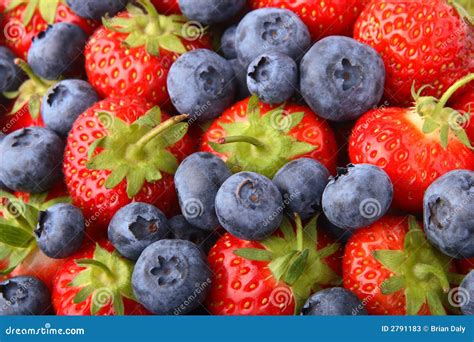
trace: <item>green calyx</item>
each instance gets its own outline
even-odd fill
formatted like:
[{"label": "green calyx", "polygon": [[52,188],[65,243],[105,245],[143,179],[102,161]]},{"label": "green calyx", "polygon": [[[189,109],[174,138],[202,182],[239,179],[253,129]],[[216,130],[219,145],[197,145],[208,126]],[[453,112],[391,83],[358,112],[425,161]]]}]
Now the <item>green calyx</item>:
[{"label": "green calyx", "polygon": [[153,5],[149,0],[137,0],[135,5],[132,3],[127,6],[129,17],[116,17],[103,19],[103,25],[110,30],[127,34],[127,38],[122,42],[126,46],[132,48],[144,46],[149,54],[154,55],[159,55],[160,48],[181,54],[188,52],[181,39],[194,40],[198,39],[204,35],[206,28],[200,26],[194,23],[188,23],[186,18],[182,16],[176,15],[165,16],[159,14]]},{"label": "green calyx", "polygon": [[16,266],[20,264],[36,246],[36,240],[34,234],[40,212],[55,204],[59,203],[70,202],[69,197],[63,197],[57,198],[47,201],[47,193],[41,194],[30,195],[28,203],[5,191],[0,191],[0,211],[2,215],[0,218],[0,260],[6,261],[1,263],[0,270],[1,275],[7,274],[14,270]]},{"label": "green calyx", "polygon": [[233,172],[248,171],[256,172],[271,178],[281,167],[294,158],[314,150],[316,146],[299,141],[288,133],[301,122],[304,116],[304,112],[286,113],[283,105],[273,109],[261,116],[258,97],[254,95],[249,99],[247,111],[247,121],[240,121],[229,123],[222,123],[221,125],[225,131],[225,137],[216,142],[209,142],[210,147],[215,151],[228,156],[227,163]]},{"label": "green calyx", "polygon": [[417,315],[424,304],[428,305],[432,315],[446,315],[445,307],[448,307],[447,294],[450,288],[450,284],[457,276],[449,273],[449,269],[450,259],[432,247],[426,239],[424,233],[418,224],[415,217],[411,216],[409,219],[409,230],[405,237],[403,251],[397,250],[379,250],[373,252],[373,257],[394,274],[382,283],[381,290],[383,294],[391,294],[403,290],[406,298],[406,309],[407,315]]},{"label": "green calyx", "polygon": [[461,143],[469,148],[473,148],[467,135],[464,128],[470,121],[471,113],[462,113],[452,108],[446,107],[447,102],[454,93],[465,85],[474,80],[474,73],[471,73],[459,80],[450,87],[439,100],[434,97],[420,95],[423,90],[432,86],[423,86],[416,92],[413,84],[412,89],[412,95],[415,101],[415,106],[414,110],[420,115],[423,120],[423,125],[422,129],[423,133],[428,134],[438,132],[440,143],[443,148],[447,148],[450,133],[452,133]]},{"label": "green calyx", "polygon": [[457,11],[459,13],[460,17],[467,21],[469,24],[474,25],[474,3],[470,0],[448,0],[448,3],[454,7]]},{"label": "green calyx", "polygon": [[[108,135],[95,141],[89,149],[89,160],[86,166],[92,170],[107,170],[112,171],[105,183],[106,188],[113,189],[126,178],[127,184],[127,195],[131,198],[141,190],[145,181],[152,183],[160,180],[163,172],[170,174],[174,174],[178,166],[177,158],[166,149],[181,140],[187,132],[189,124],[181,122],[186,119],[188,115],[179,115],[162,122],[160,107],[154,107],[143,116],[130,125],[106,112],[98,113],[99,119],[108,131]],[[98,148],[102,148],[100,152],[95,153]]]},{"label": "green calyx", "polygon": [[34,73],[26,62],[20,59],[16,59],[15,62],[25,73],[29,78],[20,87],[18,91],[2,93],[7,99],[16,99],[12,109],[10,113],[11,115],[16,113],[22,109],[24,105],[28,104],[28,109],[31,117],[35,119],[39,117],[42,98],[47,93],[48,89],[59,81],[51,81],[42,79]]},{"label": "green calyx", "polygon": [[299,313],[304,303],[310,294],[321,289],[321,285],[339,285],[341,281],[340,277],[327,265],[324,259],[335,253],[341,247],[337,243],[329,245],[319,250],[317,247],[317,222],[318,216],[313,217],[304,228],[299,217],[296,213],[294,221],[296,228],[296,233],[291,222],[285,217],[280,227],[283,238],[274,235],[261,242],[265,249],[245,248],[239,249],[234,252],[237,255],[249,260],[264,261],[269,261],[268,266],[277,282],[283,282],[291,288],[295,299],[295,314]]},{"label": "green calyx", "polygon": [[41,16],[48,24],[52,24],[55,22],[57,9],[59,3],[64,1],[62,0],[11,0],[8,6],[7,5],[6,11],[10,11],[16,8],[21,5],[26,4],[26,8],[24,12],[23,21],[23,25],[27,26],[30,22],[36,10],[38,10]]},{"label": "green calyx", "polygon": [[95,315],[104,307],[111,304],[113,305],[115,315],[124,315],[124,308],[123,297],[136,301],[132,289],[131,280],[133,269],[133,263],[119,255],[117,251],[110,252],[96,244],[93,258],[77,259],[76,264],[84,269],[67,285],[82,288],[73,299],[73,303],[78,304],[91,297],[91,314]]}]

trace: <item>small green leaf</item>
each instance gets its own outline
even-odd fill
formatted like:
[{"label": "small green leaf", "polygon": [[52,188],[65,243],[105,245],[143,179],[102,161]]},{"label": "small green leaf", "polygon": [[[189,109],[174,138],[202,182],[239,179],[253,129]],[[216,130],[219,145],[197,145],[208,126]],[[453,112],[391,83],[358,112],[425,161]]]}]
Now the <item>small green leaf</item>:
[{"label": "small green leaf", "polygon": [[33,238],[32,233],[25,230],[19,227],[10,225],[0,224],[0,242],[1,242],[14,247],[25,248],[32,242]]},{"label": "small green leaf", "polygon": [[136,168],[127,174],[127,194],[129,198],[133,198],[136,194],[138,194],[141,189],[142,188],[145,181],[145,171],[141,169]]},{"label": "small green leaf", "polygon": [[429,291],[426,294],[426,298],[429,306],[430,312],[432,315],[436,315],[438,316],[442,315],[446,315],[446,310],[445,310],[441,301],[439,297],[436,293]]},{"label": "small green leaf", "polygon": [[428,279],[428,277],[433,276],[437,279],[441,286],[443,290],[447,292],[449,289],[449,282],[446,274],[444,270],[440,267],[435,266],[427,264],[417,263],[413,269],[413,273],[420,279]]},{"label": "small green leaf", "polygon": [[5,10],[5,12],[6,12],[10,11],[14,9],[20,5],[28,2],[28,0],[11,0],[8,4]]},{"label": "small green leaf", "polygon": [[42,17],[47,23],[51,25],[54,24],[55,19],[59,0],[40,0],[39,5],[39,10]]},{"label": "small green leaf", "polygon": [[280,251],[285,249],[289,245],[287,241],[284,240],[284,239],[277,236],[271,236],[267,238],[262,242],[261,243],[266,249],[271,251],[276,250]]},{"label": "small green leaf", "polygon": [[117,294],[113,297],[113,302],[114,314],[117,315],[124,315],[124,305],[123,300],[121,295]]},{"label": "small green leaf", "polygon": [[448,144],[449,129],[449,125],[448,124],[444,124],[441,126],[440,133],[440,143],[443,148],[446,149]]},{"label": "small green leaf", "polygon": [[271,261],[268,266],[273,275],[277,281],[281,280],[285,273],[287,272],[289,265],[290,262],[293,258],[296,255],[297,251],[292,251],[288,253]]},{"label": "small green leaf", "polygon": [[154,106],[153,108],[149,110],[146,114],[137,119],[134,123],[135,124],[136,123],[141,126],[145,126],[154,127],[160,124],[162,119],[162,115],[161,110],[159,106]]},{"label": "small green leaf", "polygon": [[94,286],[92,285],[88,285],[84,287],[74,296],[73,301],[76,304],[82,303],[84,301],[94,292]]},{"label": "small green leaf", "polygon": [[406,307],[407,315],[417,315],[425,301],[425,295],[422,289],[415,287],[407,287],[405,290],[406,303]]},{"label": "small green leaf", "polygon": [[440,127],[439,123],[432,119],[431,117],[427,116],[424,121],[423,127],[422,129],[423,133],[428,134],[433,132]]},{"label": "small green leaf", "polygon": [[290,285],[293,285],[303,273],[305,270],[309,253],[309,249],[305,249],[296,259],[290,266],[287,273],[285,277],[285,282]]},{"label": "small green leaf", "polygon": [[295,234],[292,223],[289,220],[285,215],[280,225],[280,229],[282,232],[284,236],[284,239],[288,241],[291,241],[295,239]]},{"label": "small green leaf", "polygon": [[108,189],[112,189],[116,187],[127,175],[129,168],[126,164],[123,164],[114,170],[112,172],[107,178],[105,183],[105,187]]},{"label": "small green leaf", "polygon": [[81,287],[90,283],[91,281],[91,270],[89,269],[84,269],[86,270],[82,270],[68,285],[68,286],[75,287]]},{"label": "small green leaf", "polygon": [[35,119],[39,116],[41,103],[40,98],[39,100],[38,96],[34,96],[30,99],[29,104],[29,110],[31,117]]},{"label": "small green leaf", "polygon": [[114,293],[112,293],[109,289],[105,288],[98,288],[93,292],[91,302],[91,313],[92,315],[96,315],[105,305],[107,305],[114,300]]},{"label": "small green leaf", "polygon": [[180,38],[172,34],[167,34],[169,35],[163,35],[158,37],[160,47],[167,50],[181,54],[182,54],[188,51],[187,50]]},{"label": "small green leaf", "polygon": [[317,243],[317,223],[319,215],[318,213],[317,215],[313,216],[310,220],[305,226],[303,230],[304,232],[304,237],[308,244],[316,245]]},{"label": "small green leaf", "polygon": [[13,91],[9,92],[4,92],[2,93],[5,98],[12,100],[18,97],[20,93],[19,91]]},{"label": "small green leaf", "polygon": [[161,179],[162,177],[162,175],[160,171],[156,168],[150,167],[145,170],[145,178],[147,182],[152,183],[157,181]]},{"label": "small green leaf", "polygon": [[146,50],[150,55],[155,56],[159,55],[159,39],[156,37],[152,37],[146,40]]},{"label": "small green leaf", "polygon": [[146,36],[145,36],[139,31],[135,31],[131,33],[130,33],[126,39],[123,42],[125,45],[131,48],[136,48],[142,46],[146,44]]},{"label": "small green leaf", "polygon": [[29,24],[38,5],[39,0],[29,0],[29,1],[23,14],[23,25],[27,26]]},{"label": "small green leaf", "polygon": [[252,95],[249,100],[248,102],[247,109],[247,113],[248,119],[250,123],[257,123],[260,118],[260,113],[259,100],[257,95]]},{"label": "small green leaf", "polygon": [[96,155],[89,160],[86,164],[87,168],[91,170],[112,170],[116,167],[118,162],[116,157],[113,151],[111,150],[105,150],[100,153],[101,154]]},{"label": "small green leaf", "polygon": [[403,276],[394,275],[389,278],[382,283],[380,287],[381,287],[382,294],[386,295],[394,293],[401,290],[405,287],[405,277]]},{"label": "small green leaf", "polygon": [[88,152],[88,159],[89,161],[92,157],[96,149],[101,146],[102,142],[107,138],[105,137],[97,139],[90,145]]},{"label": "small green leaf", "polygon": [[238,256],[242,257],[248,260],[259,261],[271,261],[272,259],[272,253],[269,251],[263,249],[251,248],[241,248],[234,251],[234,254]]},{"label": "small green leaf", "polygon": [[340,247],[340,244],[338,243],[334,243],[332,244],[327,246],[319,250],[319,256],[322,260],[323,259],[332,255],[338,251]]},{"label": "small green leaf", "polygon": [[400,269],[403,264],[406,260],[406,256],[403,251],[391,250],[377,250],[372,252],[373,257],[378,261],[385,267],[391,271],[395,273],[400,273]]},{"label": "small green leaf", "polygon": [[466,133],[464,129],[457,129],[459,130],[455,130],[454,133],[455,135],[462,144],[469,148],[472,148],[469,138]]},{"label": "small green leaf", "polygon": [[153,164],[157,170],[162,171],[171,175],[174,174],[178,167],[178,162],[175,156],[170,152],[166,150],[162,150],[154,156],[153,160]]}]

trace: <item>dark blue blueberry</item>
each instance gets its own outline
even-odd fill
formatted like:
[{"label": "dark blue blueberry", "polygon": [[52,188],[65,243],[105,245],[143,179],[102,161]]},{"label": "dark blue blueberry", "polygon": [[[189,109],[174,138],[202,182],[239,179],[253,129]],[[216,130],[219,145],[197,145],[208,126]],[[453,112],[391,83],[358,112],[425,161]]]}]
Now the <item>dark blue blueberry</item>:
[{"label": "dark blue blueberry", "polygon": [[279,52],[287,55],[297,61],[302,57],[310,45],[310,37],[308,29],[298,16],[289,10],[276,8],[261,8],[248,13],[238,24],[235,43],[238,57],[242,65],[246,66],[256,58],[264,53],[275,52]]},{"label": "dark blue blueberry", "polygon": [[232,66],[234,73],[235,77],[236,89],[236,100],[240,100],[250,96],[250,93],[247,86],[247,72],[246,68],[243,67],[237,59],[231,59],[233,60],[229,60],[229,62]]},{"label": "dark blue blueberry", "polygon": [[167,220],[165,216],[159,209],[152,205],[146,203],[134,202],[123,207],[117,211],[110,222],[108,229],[108,238],[120,254],[131,260],[137,260],[143,250],[151,244],[166,237],[169,233],[169,228]]},{"label": "dark blue blueberry", "polygon": [[222,53],[226,59],[236,59],[237,57],[237,53],[235,47],[235,37],[237,25],[233,25],[226,29],[223,34],[221,38],[221,49]]},{"label": "dark blue blueberry", "polygon": [[335,241],[336,242],[341,243],[345,245],[353,234],[353,231],[349,229],[340,228],[331,223],[324,215],[320,215],[322,216],[319,216],[318,227],[319,227],[331,236]]},{"label": "dark blue blueberry", "polygon": [[46,285],[41,281],[36,278],[28,276],[20,276],[11,278],[0,283],[0,316],[11,315],[45,315],[49,313],[51,305],[50,293]]},{"label": "dark blue blueberry", "polygon": [[[6,186],[1,180],[0,178],[0,190],[6,191],[10,191],[9,190]],[[0,146],[5,136],[4,134],[0,132]]]},{"label": "dark blue blueberry", "polygon": [[313,159],[305,158],[301,158],[288,163],[281,168],[274,177],[273,181],[280,191],[283,197],[287,210],[291,213],[298,213],[303,220],[309,219],[321,211],[321,201],[323,192],[328,182],[330,174],[324,165]]},{"label": "dark blue blueberry", "polygon": [[301,61],[300,70],[300,89],[305,100],[310,107],[323,118],[334,121],[345,121],[354,120],[378,104],[382,97],[385,79],[385,70],[383,62],[379,54],[371,47],[347,37],[337,36],[331,36],[318,41],[306,54]]},{"label": "dark blue blueberry", "polygon": [[284,102],[290,98],[297,88],[298,78],[298,72],[296,63],[293,59],[284,54],[275,52],[269,52],[261,55],[250,63],[247,72],[247,85],[250,92],[257,95],[261,101],[271,104],[278,104]]},{"label": "dark blue blueberry", "polygon": [[140,256],[135,265],[132,277],[132,284],[134,293],[139,302],[152,312],[156,314],[168,315],[172,314],[179,315],[186,314],[197,308],[205,299],[211,287],[211,273],[205,256],[201,250],[191,242],[183,240],[169,240],[165,239],[156,242],[147,247]]},{"label": "dark blue blueberry", "polygon": [[61,75],[66,75],[75,69],[79,65],[83,63],[83,51],[87,40],[87,36],[81,28],[73,24],[67,23],[58,23],[48,27],[34,38],[31,46],[28,52],[28,63],[36,74],[42,78],[51,80],[58,79]]},{"label": "dark blue blueberry", "polygon": [[61,203],[51,206],[46,210],[40,212],[37,226],[34,232],[36,237],[37,243],[42,252],[52,258],[58,259],[67,257],[78,251],[81,246],[84,239],[85,231],[85,226],[84,217],[80,209],[71,204],[65,203]]},{"label": "dark blue blueberry", "polygon": [[474,194],[474,172],[469,170],[455,170],[444,175],[431,184],[424,194],[424,227],[427,237],[431,243],[444,253],[455,258],[469,258],[474,257],[474,204],[473,200]]},{"label": "dark blue blueberry", "polygon": [[376,166],[368,164],[360,164],[354,165],[350,164],[345,168],[339,168],[337,175],[330,180],[323,193],[322,200],[322,205],[324,213],[329,221],[340,228],[349,229],[355,229],[367,226],[373,223],[383,216],[388,210],[391,204],[393,196],[393,186],[388,176],[383,170]]},{"label": "dark blue blueberry", "polygon": [[90,19],[99,20],[107,14],[112,18],[115,14],[124,9],[128,2],[128,0],[67,0],[67,3],[76,14],[84,18]]},{"label": "dark blue blueberry", "polygon": [[307,300],[302,309],[302,315],[315,316],[330,316],[353,315],[366,315],[368,314],[361,301],[357,297],[357,296],[348,290],[340,287],[335,287],[333,288],[325,289],[315,293]]},{"label": "dark blue blueberry", "polygon": [[183,14],[189,19],[205,24],[212,24],[225,22],[231,19],[241,11],[246,4],[246,0],[221,0],[217,1],[215,0],[178,0],[179,6]]},{"label": "dark blue blueberry", "polygon": [[6,186],[12,190],[33,193],[40,193],[49,190],[56,182],[62,178],[62,165],[64,149],[64,143],[58,135],[48,128],[34,126],[17,130],[7,135],[0,144],[0,154],[1,158],[0,169],[0,179]]},{"label": "dark blue blueberry", "polygon": [[184,54],[177,59],[173,64],[169,72],[167,80],[168,91],[173,104],[180,113],[189,114],[192,121],[206,121],[214,118],[219,115],[233,103],[235,95],[235,90],[234,75],[232,67],[228,61],[214,52],[206,49],[197,49]]},{"label": "dark blue blueberry", "polygon": [[202,229],[209,230],[214,230],[219,224],[215,211],[215,199],[217,192],[226,179],[232,175],[224,161],[211,153],[199,152],[189,156],[181,163],[176,172],[174,177],[176,190],[178,195],[181,211],[186,220],[193,225]]},{"label": "dark blue blueberry", "polygon": [[223,184],[217,193],[215,206],[217,216],[222,227],[235,236],[241,239],[250,240],[261,240],[272,234],[279,226],[283,217],[284,205],[282,197],[276,185],[269,179],[259,174],[252,172],[240,172],[228,178]]},{"label": "dark blue blueberry", "polygon": [[0,92],[4,92],[13,91],[17,90],[22,83],[25,78],[23,71],[16,65],[14,61],[16,57],[7,47],[0,46]]},{"label": "dark blue blueberry", "polygon": [[98,95],[89,83],[85,81],[72,79],[61,81],[50,88],[43,98],[41,114],[44,122],[46,126],[54,131],[63,138],[67,136],[73,124],[77,117],[92,105],[99,100]]},{"label": "dark blue blueberry", "polygon": [[168,222],[171,234],[171,238],[175,239],[186,240],[194,243],[200,248],[207,254],[210,249],[215,243],[219,237],[217,230],[212,231],[204,230],[200,228],[191,225],[182,215],[178,215],[171,218]]},{"label": "dark blue blueberry", "polygon": [[471,270],[461,283],[459,290],[460,291],[458,295],[459,297],[459,304],[461,304],[461,310],[464,315],[474,315],[474,270]]}]

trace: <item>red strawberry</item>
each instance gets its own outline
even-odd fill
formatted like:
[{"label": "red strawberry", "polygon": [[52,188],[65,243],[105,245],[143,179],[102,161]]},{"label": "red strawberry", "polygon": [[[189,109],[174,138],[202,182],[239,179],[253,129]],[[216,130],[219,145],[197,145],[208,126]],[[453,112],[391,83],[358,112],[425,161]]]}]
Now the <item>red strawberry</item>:
[{"label": "red strawberry", "polygon": [[474,114],[474,87],[470,87],[472,88],[468,88],[464,91],[460,95],[455,97],[451,102],[452,107],[462,113],[463,113],[463,120],[462,124],[471,142],[471,145],[474,144],[474,120],[471,119]]},{"label": "red strawberry", "polygon": [[52,304],[57,315],[146,315],[150,313],[134,298],[131,282],[133,267],[132,262],[120,256],[109,242],[102,241],[96,245],[91,244],[72,256],[66,259],[63,265],[57,272],[52,293]]},{"label": "red strawberry", "polygon": [[362,12],[355,25],[354,38],[373,47],[381,54],[385,64],[386,70],[385,96],[391,102],[406,105],[411,101],[410,92],[411,86],[431,85],[433,87],[424,89],[423,95],[440,97],[456,80],[474,70],[473,56],[474,46],[474,30],[455,8],[444,0],[415,0],[411,1],[401,0],[375,0]]},{"label": "red strawberry", "polygon": [[42,100],[48,89],[58,81],[50,81],[42,79],[33,73],[30,67],[21,59],[16,59],[15,61],[24,71],[29,78],[21,85],[18,91],[4,93],[5,96],[11,99],[15,99],[13,106],[9,108],[9,112],[0,117],[0,128],[3,133],[9,133],[21,128],[32,126],[43,126],[43,124],[40,113],[41,105]]},{"label": "red strawberry", "polygon": [[338,244],[334,244],[330,238],[316,228],[318,217],[314,217],[303,229],[300,219],[296,218],[296,235],[292,224],[285,218],[278,232],[271,237],[261,242],[241,240],[227,233],[219,239],[209,253],[209,262],[214,278],[207,302],[207,306],[212,314],[223,315],[290,315],[298,313],[303,303],[312,292],[329,285],[335,285],[339,283],[340,261],[341,251]]},{"label": "red strawberry", "polygon": [[328,124],[312,112],[308,107],[294,104],[285,104],[279,107],[272,106],[259,102],[257,97],[253,96],[237,103],[228,109],[214,121],[204,135],[201,146],[202,151],[214,153],[223,159],[234,172],[245,170],[258,172],[271,178],[284,164],[293,159],[306,157],[318,160],[328,168],[331,173],[335,171],[337,155],[337,147],[334,134]]},{"label": "red strawberry", "polygon": [[[175,59],[184,52],[197,48],[210,47],[210,40],[201,30],[195,31],[192,27],[189,33],[185,17],[159,15],[149,0],[140,0],[139,2],[146,12],[137,7],[129,6],[128,12],[124,12],[113,18],[105,19],[102,27],[97,30],[91,38],[85,49],[86,63],[86,71],[90,82],[103,97],[139,96],[155,104],[162,105],[169,101],[166,82],[168,72]],[[137,26],[143,28],[137,30]]]},{"label": "red strawberry", "polygon": [[414,217],[385,217],[370,226],[356,231],[347,243],[343,260],[343,277],[344,287],[350,290],[358,296],[364,304],[369,314],[387,315],[446,314],[444,307],[448,306],[447,293],[449,289],[449,282],[451,265],[450,259],[432,247],[428,242]]},{"label": "red strawberry", "polygon": [[178,0],[152,0],[153,5],[154,5],[158,12],[166,15],[175,14],[181,14],[181,11],[178,2]]},{"label": "red strawberry", "polygon": [[349,150],[350,158],[353,163],[368,163],[376,165],[384,169],[390,177],[394,185],[394,204],[402,209],[415,212],[421,211],[424,192],[433,181],[444,174],[455,169],[465,169],[474,170],[474,152],[470,149],[470,144],[462,125],[464,118],[462,113],[444,107],[451,94],[468,82],[474,79],[474,74],[470,74],[452,86],[440,100],[430,97],[420,97],[414,93],[416,104],[414,108],[381,108],[373,110],[365,114],[359,119],[354,128],[349,143]]},{"label": "red strawberry", "polygon": [[370,0],[328,0],[324,1],[304,0],[295,1],[293,0],[250,0],[249,3],[252,8],[272,7],[289,9],[298,15],[307,26],[314,41],[319,40],[327,36],[336,35],[341,35],[352,36],[354,24],[361,12]]},{"label": "red strawberry", "polygon": [[64,171],[66,183],[74,203],[83,210],[87,226],[104,228],[118,209],[133,201],[145,202],[155,204],[168,215],[173,214],[178,204],[174,188],[173,175],[179,162],[196,149],[195,142],[186,134],[187,123],[177,123],[187,117],[182,115],[170,119],[166,113],[161,113],[159,107],[155,107],[137,98],[124,98],[122,99],[107,99],[92,106],[76,120],[68,137],[64,163]]},{"label": "red strawberry", "polygon": [[79,26],[88,34],[92,33],[97,24],[91,20],[87,20],[78,16],[67,6],[63,0],[10,0],[6,6],[1,26],[4,27],[5,39],[6,45],[14,51],[17,56],[25,59],[33,38],[39,33],[47,28],[48,24],[63,22],[71,23]]},{"label": "red strawberry", "polygon": [[37,277],[51,287],[53,277],[58,267],[62,264],[62,260],[52,259],[46,256],[37,248],[36,241],[33,232],[36,227],[38,215],[40,210],[44,210],[56,203],[70,201],[62,184],[58,184],[48,194],[38,194],[32,195],[25,193],[18,192],[14,194],[0,191],[0,224],[2,227],[2,231],[0,235],[0,274],[8,277],[12,276],[29,275]]},{"label": "red strawberry", "polygon": [[472,270],[474,270],[474,258],[470,258],[468,259],[462,259],[456,260],[456,265],[458,269],[461,274],[466,274],[470,272]]}]

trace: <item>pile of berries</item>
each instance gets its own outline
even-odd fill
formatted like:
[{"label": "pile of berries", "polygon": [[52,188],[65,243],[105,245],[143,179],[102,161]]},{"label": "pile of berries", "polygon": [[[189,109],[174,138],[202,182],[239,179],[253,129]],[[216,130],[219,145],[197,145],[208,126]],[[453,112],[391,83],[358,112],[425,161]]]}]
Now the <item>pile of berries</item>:
[{"label": "pile of berries", "polygon": [[474,123],[470,122],[474,104],[474,22],[469,2],[441,0],[330,0],[326,1],[252,0],[0,0],[1,25],[0,54],[0,281],[0,315],[175,315],[190,314],[237,315],[361,315],[474,314]]}]

